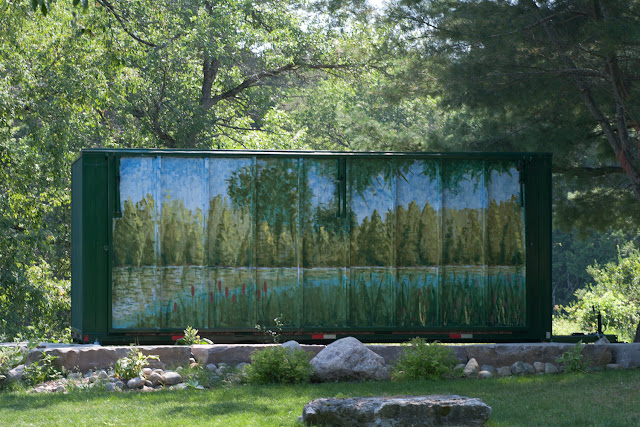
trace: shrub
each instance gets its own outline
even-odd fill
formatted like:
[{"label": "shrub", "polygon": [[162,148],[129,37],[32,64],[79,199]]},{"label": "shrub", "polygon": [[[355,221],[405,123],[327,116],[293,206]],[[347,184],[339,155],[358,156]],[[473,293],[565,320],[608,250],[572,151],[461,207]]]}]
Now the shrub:
[{"label": "shrub", "polygon": [[26,366],[25,367],[22,378],[27,385],[36,385],[44,382],[62,378],[62,373],[55,365],[55,361],[58,357],[45,353],[44,353],[41,359]]},{"label": "shrub", "polygon": [[21,364],[24,363],[25,357],[20,348],[18,344],[14,346],[10,346],[0,347],[0,375],[6,374],[8,371]]},{"label": "shrub", "polygon": [[247,382],[262,384],[269,383],[297,383],[308,382],[313,371],[313,367],[310,363],[310,355],[303,350],[294,350],[280,346],[276,346],[260,351],[254,352],[251,357],[252,363],[247,369]]},{"label": "shrub", "polygon": [[619,250],[617,263],[610,263],[604,266],[596,264],[587,268],[595,283],[575,292],[577,300],[565,309],[568,319],[578,324],[586,331],[595,331],[597,323],[596,311],[601,311],[604,332],[616,334],[621,341],[633,341],[638,323],[640,319],[640,259],[640,252],[636,250]]},{"label": "shrub", "polygon": [[411,342],[411,346],[407,346],[394,367],[393,374],[394,378],[399,379],[434,379],[453,375],[454,368],[459,362],[451,349],[444,346],[437,342],[427,343],[421,338],[414,338]]},{"label": "shrub", "polygon": [[556,361],[563,364],[566,372],[584,372],[586,369],[586,362],[582,353],[582,350],[584,347],[580,339],[573,348],[563,353]]},{"label": "shrub", "polygon": [[128,356],[117,360],[114,367],[115,373],[117,377],[125,381],[134,378],[142,376],[142,370],[148,363],[148,359],[152,359],[159,360],[159,357],[154,355],[146,356],[138,349],[131,349]]},{"label": "shrub", "polygon": [[192,326],[188,326],[184,331],[184,336],[176,341],[176,345],[183,345],[206,344],[214,344],[211,340],[205,338],[201,338],[198,334],[198,330],[191,327]]}]

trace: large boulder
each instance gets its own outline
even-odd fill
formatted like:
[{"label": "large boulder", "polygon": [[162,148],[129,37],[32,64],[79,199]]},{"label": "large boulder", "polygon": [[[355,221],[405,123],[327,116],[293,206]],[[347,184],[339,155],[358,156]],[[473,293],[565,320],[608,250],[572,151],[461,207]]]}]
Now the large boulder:
[{"label": "large boulder", "polygon": [[491,414],[491,408],[479,399],[453,395],[436,395],[430,396],[347,398],[326,398],[314,400],[304,406],[301,421],[308,425],[357,426],[463,426],[484,425]]},{"label": "large boulder", "polygon": [[640,343],[617,343],[606,345],[612,353],[614,362],[619,365],[625,368],[633,368],[640,367]]},{"label": "large boulder", "polygon": [[357,339],[352,337],[347,337],[338,340],[330,344],[315,357],[310,362],[315,369],[312,378],[315,381],[327,382],[334,381],[386,380],[390,380],[390,375],[382,357],[369,349]]}]

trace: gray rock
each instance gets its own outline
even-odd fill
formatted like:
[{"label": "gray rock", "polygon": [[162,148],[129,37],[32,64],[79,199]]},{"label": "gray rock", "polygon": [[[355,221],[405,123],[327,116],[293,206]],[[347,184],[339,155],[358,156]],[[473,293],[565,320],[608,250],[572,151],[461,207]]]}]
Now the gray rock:
[{"label": "gray rock", "polygon": [[640,343],[614,343],[607,346],[613,354],[613,360],[612,362],[620,365],[624,368],[633,368],[640,367]]},{"label": "gray rock", "polygon": [[491,408],[479,399],[465,397],[453,395],[437,395],[433,396],[377,397],[359,398],[326,398],[313,400],[303,407],[302,420],[306,425],[361,426],[397,426],[430,425],[438,426],[485,425],[491,414]]},{"label": "gray rock", "polygon": [[623,369],[622,365],[618,364],[607,364],[606,367],[607,370],[619,370]]},{"label": "gray rock", "polygon": [[25,365],[22,364],[17,366],[6,373],[6,378],[5,380],[7,383],[15,381],[21,381],[24,373]]},{"label": "gray rock", "polygon": [[147,379],[151,384],[151,386],[157,386],[157,385],[162,383],[163,379],[162,380],[162,375],[156,372],[152,372],[147,378]]},{"label": "gray rock", "polygon": [[454,369],[456,371],[463,371],[466,365],[467,364],[461,363],[457,365],[456,366]]},{"label": "gray rock", "polygon": [[79,372],[72,372],[67,375],[68,380],[69,379],[74,380],[79,380],[83,377],[81,373]]},{"label": "gray rock", "polygon": [[144,386],[147,387],[152,387],[155,385],[152,382],[147,379],[146,381],[145,379]]},{"label": "gray rock", "polygon": [[112,382],[105,384],[105,390],[111,392],[119,391],[121,390],[117,385],[117,383],[110,383]]},{"label": "gray rock", "polygon": [[351,337],[347,337],[338,340],[330,344],[315,357],[310,362],[315,370],[311,377],[316,381],[326,382],[330,381],[369,380],[390,380],[390,375],[382,357],[370,350],[356,338]]},{"label": "gray rock", "polygon": [[545,371],[545,364],[541,362],[537,361],[533,364],[535,371],[535,373],[538,374],[543,374]]},{"label": "gray rock", "polygon": [[153,371],[153,369],[149,368],[144,368],[143,367],[142,372],[145,377],[148,377]]},{"label": "gray rock", "polygon": [[98,373],[97,377],[102,380],[106,380],[110,378],[109,377],[108,373],[104,370],[100,370]]},{"label": "gray rock", "polygon": [[530,364],[521,361],[517,361],[511,365],[511,373],[514,375],[525,375],[534,374],[535,372],[535,368]]},{"label": "gray rock", "polygon": [[237,365],[236,368],[237,369],[241,371],[245,370],[251,364],[242,362]]},{"label": "gray rock", "polygon": [[467,363],[464,369],[463,370],[463,375],[468,376],[466,377],[476,376],[479,371],[479,365],[475,358],[471,358]]},{"label": "gray rock", "polygon": [[217,366],[214,364],[211,363],[206,365],[206,369],[211,370],[209,371],[214,371],[214,373],[217,369]]},{"label": "gray rock", "polygon": [[302,350],[302,348],[298,342],[293,340],[291,340],[282,344],[282,347],[287,348],[293,351],[298,350]]},{"label": "gray rock", "polygon": [[188,387],[187,384],[183,383],[178,383],[178,384],[170,386],[169,389],[174,390],[182,390],[187,388]]},{"label": "gray rock", "polygon": [[480,367],[480,371],[486,371],[491,372],[494,376],[496,373],[496,369],[491,365],[483,365]]},{"label": "gray rock", "polygon": [[511,368],[508,366],[504,366],[497,369],[496,372],[499,377],[503,377],[510,376],[512,375]]},{"label": "gray rock", "polygon": [[163,383],[167,386],[175,385],[183,382],[183,380],[182,376],[178,373],[169,371],[170,372],[165,372],[163,378]]},{"label": "gray rock", "polygon": [[544,369],[545,374],[555,374],[559,373],[559,372],[558,368],[553,364],[548,362],[546,363],[545,364],[545,371]]},{"label": "gray rock", "polygon": [[61,393],[65,393],[66,391],[66,389],[64,385],[61,384],[57,386],[55,391]]},{"label": "gray rock", "polygon": [[130,389],[138,389],[143,387],[145,382],[145,380],[144,379],[140,377],[136,377],[127,381],[127,387]]},{"label": "gray rock", "polygon": [[491,372],[486,370],[482,370],[478,372],[478,378],[484,379],[488,379],[493,377],[495,375]]},{"label": "gray rock", "polygon": [[144,387],[143,385],[142,391],[145,392],[151,392],[156,391],[155,389],[146,385]]},{"label": "gray rock", "polygon": [[596,345],[603,345],[610,344],[610,342],[604,335],[596,341],[593,343]]}]

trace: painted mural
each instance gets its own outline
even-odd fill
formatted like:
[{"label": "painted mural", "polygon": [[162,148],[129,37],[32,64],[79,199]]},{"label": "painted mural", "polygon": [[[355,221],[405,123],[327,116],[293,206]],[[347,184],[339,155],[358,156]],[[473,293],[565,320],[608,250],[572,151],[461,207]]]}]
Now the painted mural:
[{"label": "painted mural", "polygon": [[311,329],[368,328],[381,329],[399,327],[413,330],[461,327],[525,327],[526,290],[523,203],[519,174],[513,162],[363,158],[287,158],[277,157],[197,158],[160,156],[156,157],[122,157],[120,163],[120,195],[122,216],[113,220],[112,327],[131,329],[183,329],[188,325],[201,329],[252,329],[256,323],[267,325],[282,314],[287,327]]}]

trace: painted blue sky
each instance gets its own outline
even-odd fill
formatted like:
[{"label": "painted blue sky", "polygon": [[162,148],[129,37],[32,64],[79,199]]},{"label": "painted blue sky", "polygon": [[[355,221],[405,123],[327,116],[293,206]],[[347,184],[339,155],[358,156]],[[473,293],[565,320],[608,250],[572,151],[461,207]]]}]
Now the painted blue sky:
[{"label": "painted blue sky", "polygon": [[[168,195],[173,199],[181,199],[186,208],[194,212],[199,209],[206,215],[209,200],[219,195],[226,196],[229,179],[234,171],[251,165],[251,158],[122,157],[120,163],[120,195],[122,209],[125,200],[130,199],[135,204],[150,193],[156,201],[165,200]],[[422,209],[427,201],[434,209],[439,209],[442,196],[446,206],[459,209],[470,208],[476,209],[487,205],[489,200],[504,201],[520,193],[517,170],[513,167],[507,172],[491,171],[489,177],[467,175],[457,183],[456,191],[445,190],[440,194],[438,181],[423,173],[424,161],[416,160],[410,167],[404,178],[400,177],[392,182],[386,182],[381,173],[361,195],[353,192],[351,196],[351,206],[359,224],[366,217],[370,217],[375,209],[383,218],[387,211],[397,206],[407,207],[414,199]],[[336,181],[330,177],[319,175],[312,163],[308,170],[308,181],[312,193],[311,202],[313,206],[322,205],[331,206],[337,202],[333,200]],[[159,203],[157,215],[161,215],[161,203]]]},{"label": "painted blue sky", "polygon": [[124,210],[124,202],[129,199],[135,204],[144,198],[147,194],[151,194],[156,199],[156,191],[157,157],[122,157],[120,161],[120,194],[121,210]]},{"label": "painted blue sky", "polygon": [[205,178],[205,171],[208,166],[204,158],[193,158],[161,157],[160,168],[160,197],[163,202],[169,198],[172,200],[180,199],[184,204],[185,208],[195,213],[198,209],[204,213],[208,204],[208,184]]},{"label": "painted blue sky", "polygon": [[395,182],[385,182],[383,173],[373,179],[373,184],[365,189],[361,195],[352,190],[351,195],[351,209],[356,214],[357,222],[360,224],[365,217],[371,218],[372,212],[376,209],[384,222],[386,212],[394,208],[394,196]]}]

